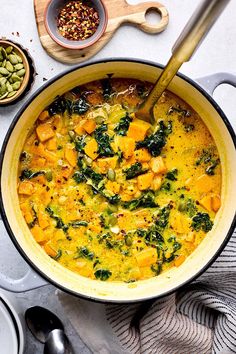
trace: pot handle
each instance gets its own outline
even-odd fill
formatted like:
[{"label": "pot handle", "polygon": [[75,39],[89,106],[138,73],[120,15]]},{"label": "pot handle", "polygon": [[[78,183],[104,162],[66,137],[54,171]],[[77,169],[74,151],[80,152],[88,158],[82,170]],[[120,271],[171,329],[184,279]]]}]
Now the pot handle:
[{"label": "pot handle", "polygon": [[218,86],[225,83],[229,84],[235,87],[236,87],[236,75],[224,72],[219,72],[221,73],[216,73],[211,75],[200,78],[199,77],[196,81],[211,95],[213,95],[214,91],[217,87]]},{"label": "pot handle", "polygon": [[[29,267],[28,271],[26,273],[22,278],[18,279],[14,279],[0,272],[0,288],[16,293],[24,292],[27,291],[35,289],[43,286],[48,285],[48,282],[38,275],[33,269]],[[2,222],[1,215],[0,216],[0,222]]]},{"label": "pot handle", "polygon": [[48,283],[30,268],[27,272],[22,278],[18,279],[13,279],[10,277],[0,273],[0,288],[16,293],[24,292],[32,290],[43,286],[48,285]]}]

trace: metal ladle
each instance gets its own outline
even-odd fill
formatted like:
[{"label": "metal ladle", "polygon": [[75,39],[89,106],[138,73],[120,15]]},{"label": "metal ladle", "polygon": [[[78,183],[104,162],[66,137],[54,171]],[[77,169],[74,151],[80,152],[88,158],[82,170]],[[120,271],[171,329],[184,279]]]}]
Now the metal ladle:
[{"label": "metal ladle", "polygon": [[172,80],[183,63],[189,61],[195,51],[201,43],[204,38],[229,2],[231,0],[204,0],[194,13],[178,38],[172,49],[172,55],[168,62],[147,98],[140,106],[135,113],[135,116],[140,119],[150,122],[154,122],[153,111],[153,107]]}]

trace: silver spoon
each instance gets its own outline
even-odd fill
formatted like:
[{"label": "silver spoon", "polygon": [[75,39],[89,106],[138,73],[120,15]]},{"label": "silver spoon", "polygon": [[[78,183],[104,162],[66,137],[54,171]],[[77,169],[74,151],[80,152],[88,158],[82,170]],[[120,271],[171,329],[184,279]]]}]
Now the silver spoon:
[{"label": "silver spoon", "polygon": [[135,113],[136,117],[143,120],[154,122],[153,111],[153,107],[176,74],[178,70],[184,62],[189,61],[195,51],[220,15],[224,8],[226,7],[230,0],[204,0],[194,13],[178,38],[172,50],[172,55],[168,62],[147,98],[140,106]]},{"label": "silver spoon", "polygon": [[45,343],[44,352],[44,354],[73,354],[74,352],[70,343],[64,331],[59,329],[52,330],[49,334]]},{"label": "silver spoon", "polygon": [[26,310],[25,314],[25,318],[27,325],[29,329],[36,339],[42,343],[45,343],[50,332],[56,329],[64,330],[64,326],[60,320],[57,316],[47,309],[39,306],[35,306]]}]

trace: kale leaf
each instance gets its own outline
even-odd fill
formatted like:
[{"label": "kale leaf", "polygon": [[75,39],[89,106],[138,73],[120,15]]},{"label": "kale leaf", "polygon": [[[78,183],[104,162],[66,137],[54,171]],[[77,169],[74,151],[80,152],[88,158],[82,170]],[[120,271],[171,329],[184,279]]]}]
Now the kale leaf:
[{"label": "kale leaf", "polygon": [[166,177],[166,179],[173,181],[177,181],[177,177],[176,177],[178,174],[178,170],[175,168],[168,172],[167,173],[165,177]]},{"label": "kale leaf", "polygon": [[84,153],[84,148],[86,144],[85,141],[85,135],[81,135],[83,136],[79,136],[77,137],[73,140],[75,145],[76,150],[81,153]]},{"label": "kale leaf", "polygon": [[166,137],[171,133],[172,129],[171,121],[167,126],[166,126],[162,120],[159,124],[159,129],[154,133],[148,136],[142,141],[137,142],[136,147],[137,149],[142,148],[147,148],[151,155],[155,157],[160,155],[163,147],[165,146],[166,142]]},{"label": "kale leaf", "polygon": [[54,260],[58,260],[62,255],[62,251],[60,248],[57,252],[57,254],[54,258]]},{"label": "kale leaf", "polygon": [[197,166],[203,164],[208,165],[205,170],[206,174],[210,175],[214,175],[215,173],[215,169],[220,162],[220,160],[216,154],[214,148],[210,148],[208,149],[203,149],[201,154],[196,163]]},{"label": "kale leaf", "polygon": [[114,152],[110,144],[110,137],[105,133],[107,130],[107,125],[105,124],[101,124],[94,132],[94,136],[98,144],[98,153],[100,157],[107,157],[114,156]]},{"label": "kale leaf", "polygon": [[200,231],[201,230],[205,232],[209,232],[212,228],[213,227],[213,223],[210,219],[209,215],[206,213],[198,212],[192,219],[192,225],[191,223],[192,228],[196,231]]},{"label": "kale leaf", "polygon": [[112,274],[112,272],[110,270],[104,269],[98,269],[94,274],[96,278],[97,279],[101,279],[99,280],[106,281]]},{"label": "kale leaf", "polygon": [[126,116],[120,119],[119,123],[118,124],[115,128],[114,131],[119,135],[124,136],[126,135],[129,128],[130,123],[132,120],[129,115],[130,114],[126,113]]},{"label": "kale leaf", "polygon": [[89,260],[93,260],[94,258],[94,253],[89,250],[86,246],[82,246],[84,247],[77,247],[77,253],[75,257],[73,258],[76,259],[81,258],[85,258]]},{"label": "kale leaf", "polygon": [[105,100],[108,100],[110,97],[113,91],[112,90],[111,82],[109,78],[107,79],[105,79],[101,80],[101,83],[103,91],[103,96]]},{"label": "kale leaf", "polygon": [[73,102],[72,110],[72,114],[73,113],[81,115],[87,112],[90,107],[89,103],[86,101],[85,97],[81,96],[79,99]]},{"label": "kale leaf", "polygon": [[180,212],[188,214],[191,218],[192,217],[196,214],[197,210],[197,208],[193,199],[189,198],[187,199],[181,198],[181,200],[179,202],[178,209]]},{"label": "kale leaf", "polygon": [[31,179],[37,177],[41,175],[45,175],[45,171],[40,171],[34,172],[30,170],[26,169],[24,169],[23,171],[22,169],[21,175],[19,177],[20,180],[22,181],[26,179]]},{"label": "kale leaf", "polygon": [[74,221],[69,224],[71,227],[76,228],[80,227],[81,226],[88,226],[88,222],[86,221],[81,221],[83,220],[79,221],[81,220],[77,221],[79,220],[75,221]]},{"label": "kale leaf", "polygon": [[139,162],[134,163],[136,164],[131,165],[131,167],[123,170],[126,176],[126,180],[128,180],[136,177],[142,174],[143,174],[149,170],[147,169],[142,169],[142,164]]},{"label": "kale leaf", "polygon": [[145,191],[139,198],[131,200],[132,201],[123,202],[123,207],[132,211],[140,207],[147,208],[151,208],[158,207],[158,205],[155,201],[155,195],[153,191]]},{"label": "kale leaf", "polygon": [[64,223],[62,219],[63,218],[61,218],[55,214],[52,208],[48,206],[48,207],[45,208],[45,210],[49,215],[50,217],[56,221],[56,228],[61,229],[62,229],[64,233],[67,233],[69,226]]},{"label": "kale leaf", "polygon": [[167,225],[169,220],[170,212],[171,208],[169,204],[168,205],[163,207],[160,209],[159,210],[157,215],[155,219],[155,223],[158,228],[164,229]]},{"label": "kale leaf", "polygon": [[52,116],[56,114],[63,114],[69,106],[69,111],[71,108],[71,101],[70,101],[66,99],[62,96],[58,96],[47,108],[50,116]]}]

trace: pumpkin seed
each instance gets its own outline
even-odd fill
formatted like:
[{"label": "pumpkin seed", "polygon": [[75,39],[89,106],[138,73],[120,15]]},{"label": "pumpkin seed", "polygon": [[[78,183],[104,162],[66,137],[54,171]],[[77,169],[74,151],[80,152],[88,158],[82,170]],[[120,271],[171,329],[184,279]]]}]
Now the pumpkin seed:
[{"label": "pumpkin seed", "polygon": [[6,58],[7,56],[6,50],[2,47],[1,46],[1,51],[3,58]]},{"label": "pumpkin seed", "polygon": [[20,77],[24,76],[26,71],[24,70],[26,69],[23,69],[19,70],[15,73]]},{"label": "pumpkin seed", "polygon": [[52,181],[53,177],[52,175],[52,171],[50,170],[46,171],[46,172],[45,176],[48,182]]},{"label": "pumpkin seed", "polygon": [[23,63],[23,61],[21,57],[15,53],[15,54],[17,58],[19,63]]},{"label": "pumpkin seed", "polygon": [[21,63],[17,63],[19,64],[14,65],[14,69],[17,71],[23,69],[24,67],[25,66]]},{"label": "pumpkin seed", "polygon": [[11,53],[8,57],[8,58],[11,63],[11,64],[16,65],[14,64],[18,64],[18,59],[16,55],[12,54]]},{"label": "pumpkin seed", "polygon": [[6,68],[9,72],[13,72],[14,70],[14,68],[10,61],[7,61],[5,66]]},{"label": "pumpkin seed", "polygon": [[0,96],[0,100],[1,100],[7,97],[8,96],[8,92],[4,93],[4,94]]},{"label": "pumpkin seed", "polygon": [[13,91],[9,93],[8,93],[7,97],[9,98],[14,96],[17,92],[18,91]]},{"label": "pumpkin seed", "polygon": [[6,84],[6,88],[8,92],[10,92],[14,91],[13,88],[13,87],[8,81]]},{"label": "pumpkin seed", "polygon": [[21,82],[19,81],[17,81],[13,83],[12,86],[13,90],[18,90],[20,88],[21,84]]},{"label": "pumpkin seed", "polygon": [[0,93],[1,95],[5,94],[6,90],[7,92],[6,84],[2,84],[0,88]]},{"label": "pumpkin seed", "polygon": [[12,52],[13,48],[12,46],[8,46],[6,49],[6,53],[9,54]]},{"label": "pumpkin seed", "polygon": [[110,214],[109,221],[110,226],[113,226],[117,224],[117,217],[116,216],[112,214],[111,216]]},{"label": "pumpkin seed", "polygon": [[6,68],[2,67],[0,67],[0,73],[5,76],[6,76],[10,73],[9,72]]},{"label": "pumpkin seed", "polygon": [[3,78],[0,78],[0,84],[1,86],[7,82],[7,79],[5,77],[1,77]]},{"label": "pumpkin seed", "polygon": [[131,237],[132,236],[129,235],[125,236],[125,242],[127,246],[131,246],[133,242]]},{"label": "pumpkin seed", "polygon": [[20,81],[21,81],[21,78],[15,73],[13,73],[11,77],[13,81],[13,82]]},{"label": "pumpkin seed", "polygon": [[114,181],[116,177],[115,171],[111,168],[108,169],[107,177],[110,181]]}]

